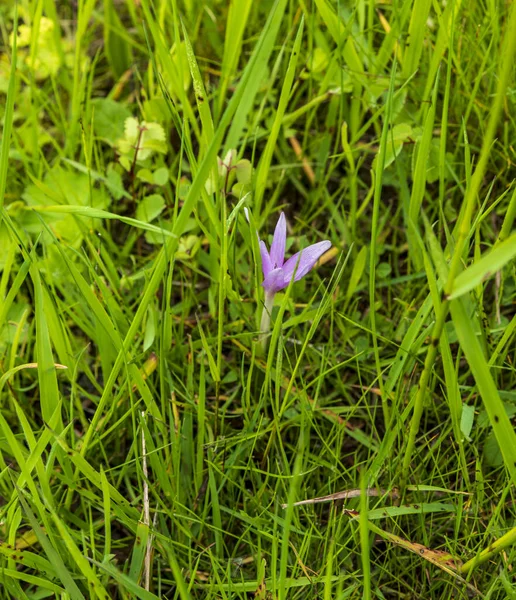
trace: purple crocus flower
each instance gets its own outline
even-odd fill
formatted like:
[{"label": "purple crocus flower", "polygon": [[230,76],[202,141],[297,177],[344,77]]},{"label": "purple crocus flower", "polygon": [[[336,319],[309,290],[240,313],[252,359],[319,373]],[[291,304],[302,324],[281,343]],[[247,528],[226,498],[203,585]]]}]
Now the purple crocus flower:
[{"label": "purple crocus flower", "polygon": [[276,226],[271,248],[269,253],[264,241],[260,240],[260,248],[264,280],[262,284],[267,294],[273,294],[287,287],[294,276],[294,281],[298,281],[311,270],[319,259],[331,246],[331,241],[322,241],[307,247],[285,261],[284,257],[286,244],[286,218],[282,211]]},{"label": "purple crocus flower", "polygon": [[262,317],[262,332],[268,331],[270,324],[270,312],[272,308],[275,293],[289,286],[292,279],[297,282],[311,270],[319,259],[331,246],[331,241],[322,241],[309,246],[295,254],[285,261],[285,252],[287,232],[286,227],[286,219],[283,211],[278,220],[275,230],[271,247],[269,253],[263,240],[259,241],[264,280],[262,284],[265,290],[265,305]]}]

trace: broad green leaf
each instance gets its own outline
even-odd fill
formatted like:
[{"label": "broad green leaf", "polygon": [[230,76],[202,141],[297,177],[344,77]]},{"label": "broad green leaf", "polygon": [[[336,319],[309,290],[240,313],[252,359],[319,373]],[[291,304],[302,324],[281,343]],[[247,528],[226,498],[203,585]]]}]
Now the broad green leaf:
[{"label": "broad green leaf", "polygon": [[251,183],[252,173],[252,165],[250,161],[246,159],[242,159],[237,162],[235,166],[235,170],[238,182],[245,185]]},{"label": "broad green leaf", "polygon": [[145,160],[151,156],[153,152],[167,153],[167,146],[165,132],[162,126],[158,123],[141,121],[141,123],[135,117],[130,117],[126,119],[124,126],[124,136],[117,141],[117,149],[128,158],[130,165],[135,160],[138,162]]},{"label": "broad green leaf", "polygon": [[[64,208],[69,205],[79,206],[88,209],[105,209],[111,200],[104,186],[94,186],[90,184],[95,174],[88,175],[87,168],[84,172],[78,169],[72,171],[66,168],[61,164],[57,164],[45,174],[44,179],[40,180],[28,174],[33,183],[27,186],[22,196],[27,205],[23,213],[17,218],[17,222],[29,233],[38,234],[45,231],[44,223],[51,224],[53,232],[61,239],[77,247],[83,239],[83,233],[79,225],[71,215]],[[36,215],[32,210],[44,212],[45,208],[52,204],[59,205],[64,209],[43,216]],[[48,237],[45,232],[41,242],[48,242]]]},{"label": "broad green leaf", "polygon": [[136,176],[138,179],[147,183],[152,184],[154,183],[154,179],[153,174],[150,169],[145,168],[137,171]]},{"label": "broad green leaf", "polygon": [[165,200],[160,194],[154,194],[144,198],[137,206],[136,214],[136,218],[140,221],[147,223],[149,223],[158,217],[165,208]]},{"label": "broad green leaf", "polygon": [[167,167],[162,167],[153,172],[153,181],[156,185],[163,186],[168,182],[169,178],[169,171]]},{"label": "broad green leaf", "polygon": [[115,199],[120,199],[122,196],[128,199],[132,199],[132,196],[123,188],[121,175],[113,168],[113,163],[110,163],[107,170],[107,175],[105,176],[90,168],[75,161],[68,159],[63,159],[63,161],[69,164],[95,181],[100,181],[104,183]]},{"label": "broad green leaf", "polygon": [[388,167],[397,157],[400,153],[406,141],[411,138],[413,131],[412,127],[406,123],[401,123],[394,126],[388,135],[385,157],[384,169]]},{"label": "broad green leaf", "polygon": [[118,102],[109,98],[97,98],[92,101],[93,111],[93,119],[95,135],[108,143],[113,147],[124,134],[124,126],[127,119],[132,116],[126,105]]}]

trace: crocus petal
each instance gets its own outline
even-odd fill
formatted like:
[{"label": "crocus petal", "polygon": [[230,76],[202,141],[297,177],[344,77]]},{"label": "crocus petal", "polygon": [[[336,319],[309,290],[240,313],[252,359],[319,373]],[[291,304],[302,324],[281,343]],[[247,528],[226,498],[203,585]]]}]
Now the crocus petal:
[{"label": "crocus petal", "polygon": [[270,252],[270,257],[273,268],[282,267],[284,262],[284,258],[286,241],[286,221],[284,213],[282,212],[278,220],[275,230]]},{"label": "crocus petal", "polygon": [[262,285],[267,292],[273,294],[279,291],[285,287],[284,282],[284,278],[283,271],[280,267],[275,269],[271,270],[269,274],[264,278]]},{"label": "crocus petal", "polygon": [[268,276],[272,269],[272,266],[268,251],[267,250],[266,245],[264,241],[259,242],[261,256],[262,266],[262,270],[264,278]]},{"label": "crocus petal", "polygon": [[286,261],[283,267],[284,287],[286,287],[290,282],[295,271],[294,281],[297,281],[306,275],[314,266],[318,260],[331,246],[331,241],[322,241],[308,247],[295,254]]}]

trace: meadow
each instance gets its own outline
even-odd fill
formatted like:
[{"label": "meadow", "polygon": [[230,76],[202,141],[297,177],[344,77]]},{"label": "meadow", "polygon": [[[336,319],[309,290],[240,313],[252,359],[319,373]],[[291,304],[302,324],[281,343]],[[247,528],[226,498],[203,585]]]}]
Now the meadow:
[{"label": "meadow", "polygon": [[169,0],[9,0],[0,3],[0,390],[0,599],[284,600],[516,598],[516,187],[515,183],[516,95],[516,4],[499,0],[355,0]]}]

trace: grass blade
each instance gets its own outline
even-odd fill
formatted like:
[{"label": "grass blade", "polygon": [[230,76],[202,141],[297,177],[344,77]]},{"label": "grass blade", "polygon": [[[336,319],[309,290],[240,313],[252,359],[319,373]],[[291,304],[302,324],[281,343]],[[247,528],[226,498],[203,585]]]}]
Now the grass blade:
[{"label": "grass blade", "polygon": [[0,227],[2,223],[4,199],[7,179],[7,172],[9,160],[9,152],[13,120],[17,73],[17,49],[18,15],[18,5],[16,4],[14,8],[13,40],[14,40],[12,49],[10,71],[5,108],[2,119],[3,123],[2,140],[0,150]]},{"label": "grass blade", "polygon": [[18,498],[34,531],[50,562],[56,570],[58,576],[66,589],[72,600],[84,600],[84,597],[74,580],[71,574],[65,565],[60,555],[52,545],[45,532],[41,527],[38,520],[32,511],[27,502],[24,498],[21,492],[18,492]]},{"label": "grass blade", "polygon": [[[36,323],[36,340],[38,371],[38,375],[41,398],[41,408],[43,418],[49,423],[59,403],[59,393],[57,381],[56,372],[45,309],[44,293],[39,272],[34,264],[30,269],[35,295]],[[59,432],[62,427],[62,423],[60,419],[57,428]]]},{"label": "grass blade", "polygon": [[304,25],[304,17],[300,23],[285,76],[277,109],[275,114],[274,121],[265,148],[258,165],[255,180],[255,188],[254,201],[255,211],[257,215],[261,215],[261,205],[267,182],[272,157],[281,128],[282,122],[286,111],[294,80],[302,40]]},{"label": "grass blade", "polygon": [[449,296],[450,300],[456,299],[472,290],[491,277],[516,257],[516,234],[514,234],[483,255],[479,260],[458,275],[455,280],[453,285],[452,292]]},{"label": "grass blade", "polygon": [[505,409],[476,335],[470,318],[465,308],[463,298],[450,301],[450,309],[455,327],[460,343],[478,387],[491,424],[503,456],[505,465],[516,485],[516,434]]}]

